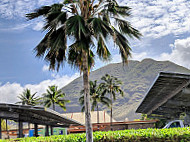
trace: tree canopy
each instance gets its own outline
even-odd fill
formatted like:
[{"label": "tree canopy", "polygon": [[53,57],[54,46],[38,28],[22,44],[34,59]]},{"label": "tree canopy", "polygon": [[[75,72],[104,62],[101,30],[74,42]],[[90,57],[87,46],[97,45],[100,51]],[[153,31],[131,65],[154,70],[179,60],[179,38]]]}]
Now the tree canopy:
[{"label": "tree canopy", "polygon": [[96,54],[101,60],[106,61],[111,58],[111,54],[110,50],[107,45],[108,42],[113,41],[115,46],[119,49],[123,63],[127,63],[128,58],[131,54],[131,49],[127,38],[138,38],[141,36],[140,32],[131,26],[130,22],[127,21],[127,17],[130,16],[130,8],[127,6],[120,6],[116,0],[97,0],[99,1],[91,0],[64,0],[64,2],[55,4],[48,6],[43,6],[33,12],[26,15],[29,20],[34,19],[41,16],[44,18],[45,22],[43,29],[46,33],[45,37],[41,41],[35,48],[36,56],[43,58],[50,63],[49,68],[53,70],[59,70],[60,66],[67,62],[73,66],[79,69],[83,74],[84,95],[85,109],[85,113],[87,141],[91,142],[93,141],[90,108],[89,79],[89,74],[90,70],[95,63]]},{"label": "tree canopy", "polygon": [[33,94],[32,95],[30,89],[26,89],[21,93],[23,94],[21,94],[17,97],[21,100],[18,102],[16,102],[16,104],[29,105],[34,106],[40,103],[40,99],[42,99],[40,97],[36,97],[36,94],[37,92]]},{"label": "tree canopy", "polygon": [[[95,51],[100,59],[104,60],[108,60],[112,57],[109,49],[107,45],[107,42],[113,41],[115,46],[119,49],[123,62],[127,62],[128,58],[131,54],[130,52],[131,50],[127,37],[132,38],[139,38],[141,35],[139,31],[132,27],[131,23],[126,19],[131,15],[130,12],[131,8],[127,6],[120,6],[118,2],[114,0],[102,0],[98,1],[78,0],[74,1],[70,0],[65,0],[63,3],[55,4],[48,6],[43,6],[36,10],[32,13],[27,14],[26,17],[30,20],[38,17],[43,16],[45,20],[45,24],[43,28],[46,32],[45,36],[35,49],[37,57],[45,57],[45,61],[46,60],[50,62],[50,69],[59,69],[60,65],[67,61],[73,66],[83,70],[83,60],[82,51],[86,51],[88,58],[88,62],[89,70],[95,63]],[[68,45],[68,38],[71,44]]]},{"label": "tree canopy", "polygon": [[66,110],[66,103],[67,103],[71,102],[69,100],[65,100],[64,97],[65,97],[65,93],[62,93],[61,90],[58,90],[58,87],[54,85],[51,86],[50,85],[46,91],[47,92],[43,94],[43,100],[44,106],[48,107],[48,108],[52,106],[53,108],[53,110],[55,110],[55,106],[56,104],[60,106],[65,112]]}]

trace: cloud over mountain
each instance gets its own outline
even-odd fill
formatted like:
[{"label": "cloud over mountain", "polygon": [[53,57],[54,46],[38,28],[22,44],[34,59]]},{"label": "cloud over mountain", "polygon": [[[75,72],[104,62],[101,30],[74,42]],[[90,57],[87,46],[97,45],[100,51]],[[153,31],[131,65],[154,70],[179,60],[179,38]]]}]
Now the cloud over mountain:
[{"label": "cloud over mountain", "polygon": [[80,76],[77,73],[71,76],[63,75],[65,76],[54,76],[56,77],[52,80],[45,80],[41,82],[38,84],[27,84],[24,86],[22,86],[18,83],[9,83],[9,82],[3,85],[0,84],[0,103],[14,103],[18,101],[18,100],[17,96],[21,93],[22,93],[23,90],[27,88],[31,89],[32,93],[33,93],[37,92],[37,96],[38,94],[39,96],[44,93],[45,93],[48,86],[53,85],[57,85],[59,89],[66,85],[72,81],[76,78]]},{"label": "cloud over mountain", "polygon": [[190,69],[190,63],[189,65],[190,59],[190,37],[189,37],[185,39],[179,39],[175,40],[174,44],[172,44],[170,45],[172,49],[171,53],[163,53],[161,54],[161,58],[159,59],[164,60],[169,60],[178,64],[186,67]]}]

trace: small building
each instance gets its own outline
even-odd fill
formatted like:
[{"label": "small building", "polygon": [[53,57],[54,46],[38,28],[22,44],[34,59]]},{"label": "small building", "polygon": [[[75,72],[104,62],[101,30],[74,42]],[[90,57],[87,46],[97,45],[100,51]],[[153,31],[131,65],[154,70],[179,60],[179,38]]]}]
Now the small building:
[{"label": "small building", "polygon": [[[146,120],[142,121],[136,121],[120,122],[113,122],[112,125],[112,130],[114,131],[118,130],[135,129],[140,129],[155,128],[155,123],[158,121],[156,120]],[[110,123],[110,122],[106,123],[93,123],[92,125],[93,127],[93,131],[109,131],[111,130]],[[81,133],[85,132],[85,126],[70,126],[68,129],[68,133]]]},{"label": "small building", "polygon": [[[137,129],[154,128],[155,126],[156,120],[138,121],[134,121],[118,122],[114,119],[112,119],[112,130],[118,130],[133,129]],[[97,111],[93,111],[92,113],[91,111],[91,118],[93,129],[93,131],[107,131],[111,130],[110,115],[109,115],[104,111],[99,111],[99,123],[97,123]],[[75,120],[85,125],[85,113],[81,112],[76,112],[78,113],[68,113],[62,114],[62,115]],[[85,132],[85,126],[70,126],[68,129],[68,133],[81,133]]]},{"label": "small building", "polygon": [[[83,112],[77,112],[73,113],[67,113],[61,114],[66,117],[74,120],[78,122],[80,122],[80,123],[85,125],[85,113]],[[105,123],[110,122],[110,118],[111,119],[109,114],[106,113],[108,112],[103,111],[99,111],[99,123]],[[98,123],[97,120],[97,111],[92,111],[91,114],[91,123]],[[116,120],[112,118],[112,122],[116,122]]]}]

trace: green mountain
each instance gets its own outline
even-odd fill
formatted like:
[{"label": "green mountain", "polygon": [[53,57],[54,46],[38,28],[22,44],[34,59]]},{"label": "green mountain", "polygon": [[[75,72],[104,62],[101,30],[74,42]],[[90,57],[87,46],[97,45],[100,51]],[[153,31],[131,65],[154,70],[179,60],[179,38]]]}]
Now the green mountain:
[{"label": "green mountain", "polygon": [[[189,73],[190,75],[190,70],[178,65],[168,61],[157,61],[150,59],[145,59],[140,62],[138,61],[129,61],[129,65],[124,65],[121,63],[110,64],[101,68],[91,72],[90,75],[90,80],[96,80],[100,81],[100,79],[103,75],[108,74],[115,76],[123,82],[122,88],[124,91],[124,97],[118,96],[116,101],[114,102],[113,111],[113,116],[116,120],[120,121],[124,121],[127,117],[129,121],[140,117],[140,114],[136,114],[135,112],[137,107],[138,107],[142,100],[145,96],[147,91],[154,81],[156,77],[160,71],[172,72],[185,73]],[[67,94],[66,98],[72,101],[67,106],[67,112],[77,112],[81,111],[81,108],[78,102],[78,99],[80,95],[79,93],[82,88],[83,83],[82,81],[82,77],[79,77],[63,88],[61,89]],[[101,106],[101,110],[106,110],[109,114],[109,109],[103,106]],[[57,111],[61,112],[61,109],[57,107]]]}]

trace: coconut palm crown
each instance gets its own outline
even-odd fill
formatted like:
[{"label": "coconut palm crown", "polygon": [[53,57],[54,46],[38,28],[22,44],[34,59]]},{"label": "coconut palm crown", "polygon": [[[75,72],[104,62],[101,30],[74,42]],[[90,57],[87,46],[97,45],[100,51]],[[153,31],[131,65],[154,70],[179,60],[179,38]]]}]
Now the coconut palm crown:
[{"label": "coconut palm crown", "polygon": [[[100,89],[98,84],[97,86],[97,80],[93,81],[89,81],[90,91],[90,99],[92,106],[91,104],[92,109],[90,110],[94,111],[96,108],[97,112],[97,123],[99,123],[99,105],[102,104],[107,106],[108,107],[109,107],[111,102],[110,99],[103,94],[102,95],[101,88]],[[80,111],[84,112],[85,108],[84,103],[84,90],[81,90],[80,94],[83,95],[79,98],[79,102],[82,107],[82,110]]]},{"label": "coconut palm crown", "polygon": [[37,92],[33,94],[30,93],[32,92],[28,89],[26,89],[21,93],[23,94],[21,94],[17,97],[21,100],[18,102],[16,102],[16,104],[29,105],[34,106],[40,103],[40,99],[42,98],[38,97],[35,97],[35,96]]},{"label": "coconut palm crown", "polygon": [[121,88],[122,82],[115,77],[113,76],[109,76],[111,75],[107,74],[100,79],[103,81],[100,85],[101,90],[102,88],[102,92],[105,96],[106,94],[110,95],[111,105],[111,114],[110,121],[111,131],[112,129],[112,117],[113,119],[112,112],[112,108],[113,100],[116,100],[116,96],[119,95],[121,95],[123,98],[124,94],[124,93],[122,89]]},{"label": "coconut palm crown", "polygon": [[[91,68],[95,63],[95,52],[98,57],[104,61],[111,59],[111,54],[109,49],[107,45],[107,42],[113,41],[115,46],[118,47],[123,62],[127,62],[131,49],[128,42],[127,38],[139,38],[141,35],[138,30],[132,27],[130,23],[126,19],[130,14],[130,8],[127,6],[120,6],[116,0],[64,0],[63,3],[54,4],[49,6],[43,6],[33,12],[26,15],[29,20],[34,19],[41,16],[44,18],[45,22],[43,29],[47,32],[45,36],[41,41],[35,48],[36,54],[37,57],[41,57],[50,63],[50,69],[54,70],[55,69],[59,70],[60,66],[67,62],[73,66],[79,69],[83,74],[83,80],[85,99],[85,105],[86,139],[87,142],[93,142],[90,108],[89,81],[89,72]],[[68,43],[68,39],[70,39]]]},{"label": "coconut palm crown", "polygon": [[44,100],[43,102],[45,107],[49,107],[48,108],[52,106],[53,108],[53,110],[55,110],[55,106],[56,104],[60,106],[65,112],[66,110],[66,103],[67,103],[71,102],[69,100],[65,100],[64,97],[65,97],[65,93],[62,93],[61,90],[58,90],[58,87],[54,85],[51,86],[50,85],[46,91],[47,91],[47,92],[43,94],[43,100]]}]

